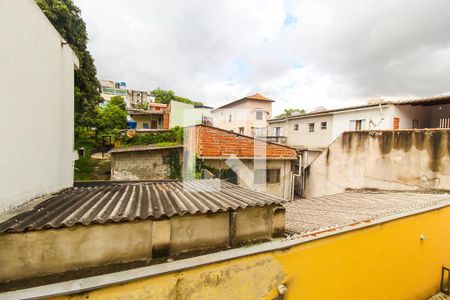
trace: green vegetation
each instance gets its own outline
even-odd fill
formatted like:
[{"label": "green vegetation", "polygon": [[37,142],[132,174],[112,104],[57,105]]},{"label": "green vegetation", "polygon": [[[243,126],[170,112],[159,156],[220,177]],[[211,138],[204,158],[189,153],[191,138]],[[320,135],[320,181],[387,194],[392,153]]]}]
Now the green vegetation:
[{"label": "green vegetation", "polygon": [[277,118],[285,118],[290,116],[295,113],[303,114],[307,112],[303,109],[284,109],[284,112],[274,117]]},{"label": "green vegetation", "polygon": [[110,180],[110,170],[111,164],[109,160],[102,160],[92,159],[88,157],[81,157],[79,160],[75,161],[74,176],[74,180],[80,181],[85,180]]},{"label": "green vegetation", "polygon": [[180,155],[178,151],[171,151],[169,155],[170,176],[170,179],[182,179],[181,172],[182,167],[180,159]]},{"label": "green vegetation", "polygon": [[[121,129],[125,129],[126,125],[127,115],[126,111],[119,106],[115,105],[111,100],[106,107],[101,107],[97,108],[97,114],[98,118],[94,122],[96,129],[96,134],[108,134],[117,135]],[[118,105],[121,105],[120,101]],[[114,102],[117,103],[117,101]]]},{"label": "green vegetation", "polygon": [[111,104],[117,106],[124,111],[126,111],[126,105],[123,97],[119,96],[114,96],[110,98],[109,104]]},{"label": "green vegetation", "polygon": [[122,145],[126,147],[127,146],[140,145],[147,145],[151,144],[163,146],[164,145],[173,145],[182,144],[183,140],[183,127],[176,127],[167,132],[157,133],[140,133],[135,136],[136,137],[130,138],[125,135],[122,139]]},{"label": "green vegetation", "polygon": [[87,49],[88,36],[85,23],[81,17],[80,9],[74,4],[72,0],[35,0],[49,20],[71,47],[79,59],[80,67],[75,72],[75,114],[74,118],[75,124],[75,139],[78,139],[80,131],[86,128],[95,127],[96,108],[101,99],[99,92],[100,85],[97,79],[96,68],[94,64],[94,60]]},{"label": "green vegetation", "polygon": [[151,96],[155,97],[155,102],[161,103],[168,104],[173,100],[189,104],[198,105],[203,105],[203,103],[190,100],[190,99],[182,97],[175,95],[174,91],[170,90],[163,90],[159,88],[153,89],[150,93]]}]

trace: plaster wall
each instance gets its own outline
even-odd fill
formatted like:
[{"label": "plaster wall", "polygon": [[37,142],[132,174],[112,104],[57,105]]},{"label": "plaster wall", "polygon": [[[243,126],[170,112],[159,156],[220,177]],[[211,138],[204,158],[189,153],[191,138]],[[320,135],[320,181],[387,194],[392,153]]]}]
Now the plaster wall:
[{"label": "plaster wall", "polygon": [[[325,115],[321,116],[313,116],[306,118],[286,120],[287,121],[273,123],[269,124],[269,129],[268,136],[276,136],[274,131],[276,127],[281,127],[282,131],[281,136],[287,136],[287,145],[294,146],[299,146],[307,148],[327,147],[332,141],[333,119],[333,115]],[[310,122],[315,124],[314,132],[309,132],[309,126]],[[327,122],[327,129],[321,129],[321,122]],[[295,125],[298,124],[298,130],[295,130]]]},{"label": "plaster wall", "polygon": [[307,170],[305,197],[315,197],[343,192],[347,189],[413,190],[426,189],[450,190],[450,130],[403,130],[401,131],[374,131],[346,132],[341,136],[311,164]]},{"label": "plaster wall", "polygon": [[151,126],[151,122],[153,121],[157,121],[157,125],[156,129],[163,129],[163,115],[161,114],[156,114],[152,115],[150,114],[148,115],[133,115],[132,118],[137,124],[136,125],[136,129],[144,129],[144,123],[148,123],[148,128],[146,129],[152,129]]},{"label": "plaster wall", "polygon": [[1,138],[0,157],[0,199],[0,212],[19,205],[33,198],[72,186],[73,178],[74,73],[74,65],[78,64],[77,58],[33,0],[16,0],[12,1],[0,1],[0,83],[0,134]]},{"label": "plaster wall", "polygon": [[[246,159],[240,159],[238,164],[234,165],[233,169],[236,173],[238,177],[237,185],[254,190],[263,192],[267,192],[272,195],[288,199],[290,196],[290,191],[292,179],[292,164],[296,161],[292,160],[255,160],[257,161]],[[255,169],[280,169],[280,182],[274,183],[256,184],[254,181],[254,175]],[[228,169],[231,167],[222,159],[205,159],[205,165],[219,170]]]},{"label": "plaster wall", "polygon": [[[252,135],[252,127],[263,128],[267,128],[268,126],[267,120],[271,119],[272,111],[272,102],[267,101],[247,100],[229,106],[224,108],[212,111],[211,116],[213,119],[214,126],[227,130],[231,130],[239,134],[239,128],[244,126],[244,130],[243,134],[250,136]],[[259,110],[264,111],[262,120],[256,120],[256,112]],[[230,114],[231,116],[231,122],[230,119]]]},{"label": "plaster wall", "polygon": [[68,228],[33,231],[22,233],[6,233],[0,235],[0,281],[46,275],[86,267],[90,267],[113,263],[118,263],[151,259],[152,255],[152,221],[142,221],[140,222],[129,222],[114,224],[108,224],[84,226],[76,226]]},{"label": "plaster wall", "polygon": [[383,130],[392,129],[393,125],[393,119],[394,115],[393,106],[390,105],[386,106],[379,106],[346,111],[341,112],[337,112],[333,114],[333,120],[331,140],[330,143],[342,134],[343,132],[351,130],[350,125],[350,120],[365,120],[362,130]]},{"label": "plaster wall", "polygon": [[255,239],[271,239],[271,231],[269,219],[270,218],[269,209],[271,208],[261,208],[257,207],[255,208],[248,208],[244,210],[239,210],[236,216],[236,240],[240,242]]}]

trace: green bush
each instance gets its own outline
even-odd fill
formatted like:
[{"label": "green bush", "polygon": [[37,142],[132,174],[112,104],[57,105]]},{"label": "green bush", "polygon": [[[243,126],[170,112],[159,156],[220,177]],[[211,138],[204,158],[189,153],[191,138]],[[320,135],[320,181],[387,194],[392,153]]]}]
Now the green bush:
[{"label": "green bush", "polygon": [[122,139],[122,146],[145,145],[154,144],[163,145],[170,142],[170,145],[182,144],[183,140],[183,127],[176,127],[167,132],[151,133],[140,133],[135,136],[136,137],[130,138],[125,135]]}]

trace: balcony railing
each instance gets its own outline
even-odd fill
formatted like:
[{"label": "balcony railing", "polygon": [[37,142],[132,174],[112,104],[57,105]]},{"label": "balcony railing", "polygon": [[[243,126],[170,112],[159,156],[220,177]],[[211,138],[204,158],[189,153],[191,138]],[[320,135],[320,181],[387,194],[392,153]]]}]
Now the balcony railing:
[{"label": "balcony railing", "polygon": [[257,138],[265,141],[270,142],[282,144],[286,144],[287,142],[287,137],[285,136],[257,136]]},{"label": "balcony railing", "polygon": [[118,95],[122,96],[126,96],[126,90],[124,89],[120,89],[108,87],[104,87],[103,86],[102,91],[104,94]]}]

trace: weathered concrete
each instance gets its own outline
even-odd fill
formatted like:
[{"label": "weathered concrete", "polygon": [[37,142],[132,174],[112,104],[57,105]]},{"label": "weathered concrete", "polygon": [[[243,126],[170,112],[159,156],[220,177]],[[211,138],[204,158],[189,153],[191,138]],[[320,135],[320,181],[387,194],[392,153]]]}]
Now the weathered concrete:
[{"label": "weathered concrete", "polygon": [[175,255],[184,252],[217,248],[223,248],[229,245],[229,213],[217,213],[215,214],[209,214],[194,216],[184,216],[171,218],[170,254]]},{"label": "weathered concrete", "polygon": [[450,130],[401,130],[399,131],[374,131],[346,132],[342,135],[310,165],[306,172],[306,182],[305,197],[314,197],[339,193],[349,189],[415,190],[424,189],[450,190]]},{"label": "weathered concrete", "polygon": [[236,217],[236,240],[239,242],[258,239],[267,239],[271,237],[269,218],[269,208],[258,208],[248,208],[244,210],[238,210]]},{"label": "weathered concrete", "polygon": [[111,170],[111,180],[152,180],[169,179],[171,174],[170,167],[170,156],[173,152],[178,153],[180,164],[182,160],[182,148],[163,149],[142,151],[124,152],[120,152],[112,153]]},{"label": "weathered concrete", "polygon": [[152,221],[146,221],[114,224],[83,226],[77,226],[69,228],[45,230],[22,233],[7,233],[0,235],[0,281],[32,277],[61,272],[85,267],[89,267],[107,264],[152,259],[152,243],[150,238],[152,234]]}]

